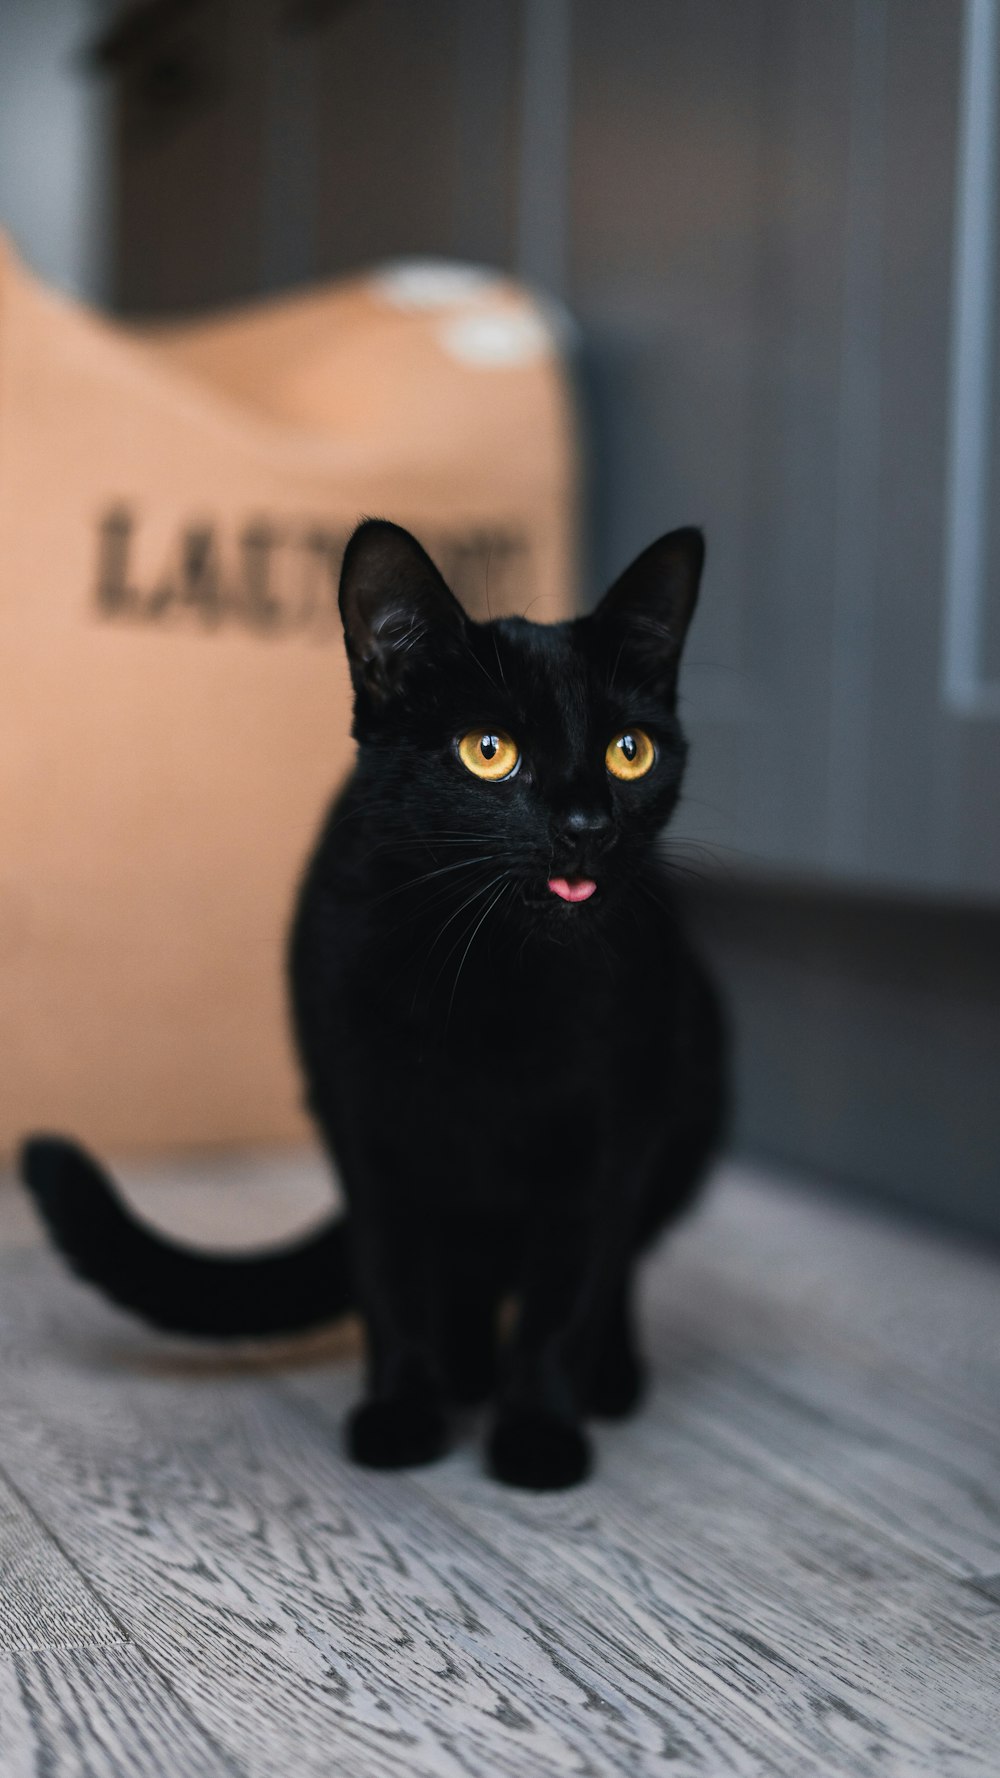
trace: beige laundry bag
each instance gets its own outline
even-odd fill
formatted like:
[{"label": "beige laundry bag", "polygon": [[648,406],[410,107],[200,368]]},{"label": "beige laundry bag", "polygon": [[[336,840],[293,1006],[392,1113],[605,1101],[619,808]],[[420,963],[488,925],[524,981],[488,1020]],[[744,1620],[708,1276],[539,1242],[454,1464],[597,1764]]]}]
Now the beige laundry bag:
[{"label": "beige laundry bag", "polygon": [[283,943],[295,880],[330,794],[350,763],[348,688],[335,607],[342,543],[362,514],[390,516],[418,533],[475,614],[516,610],[551,619],[570,610],[577,465],[571,405],[552,320],[517,286],[463,267],[410,263],[200,323],[134,332],[106,322],[43,289],[0,243],[0,1153],[32,1127],[64,1128],[101,1147],[147,1149],[293,1138],[305,1131],[284,1006]]}]

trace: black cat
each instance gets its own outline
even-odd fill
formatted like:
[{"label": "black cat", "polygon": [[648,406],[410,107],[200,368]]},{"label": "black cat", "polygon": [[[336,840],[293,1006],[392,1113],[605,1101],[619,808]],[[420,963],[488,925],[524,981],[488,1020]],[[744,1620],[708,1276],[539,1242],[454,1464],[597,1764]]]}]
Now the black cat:
[{"label": "black cat", "polygon": [[[588,1470],[587,1415],[622,1416],[637,1402],[643,1377],[632,1330],[631,1296],[636,1255],[691,1199],[721,1129],[725,1046],[715,997],[679,926],[656,839],[678,800],[686,749],[676,714],[677,668],[704,561],[700,533],[677,530],[646,549],[588,617],[544,627],[522,619],[470,622],[420,545],[398,526],[371,520],[356,530],[343,559],[340,600],[355,695],[356,768],[326,823],[300,892],[289,957],[294,1020],[311,1110],[345,1186],[350,1215],[295,1247],[248,1261],[199,1255],[158,1237],[132,1217],[97,1166],[74,1143],[42,1136],[25,1145],[22,1171],[55,1238],[77,1271],[155,1323],[190,1333],[232,1337],[295,1329],[359,1306],[368,1332],[368,1393],[349,1419],[349,1448],[361,1463],[390,1467],[427,1462],[446,1449],[453,1407],[496,1397],[488,1460],[498,1478],[532,1488],[576,1483]],[[500,1308],[511,1297],[516,1307],[509,1335],[499,1341]]]}]

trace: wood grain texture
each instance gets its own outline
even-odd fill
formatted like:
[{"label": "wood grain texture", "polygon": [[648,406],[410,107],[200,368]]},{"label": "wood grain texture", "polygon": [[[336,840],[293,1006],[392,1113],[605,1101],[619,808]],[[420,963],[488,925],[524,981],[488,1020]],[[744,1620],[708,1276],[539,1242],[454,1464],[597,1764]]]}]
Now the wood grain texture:
[{"label": "wood grain texture", "polygon": [[1000,1574],[989,1576],[983,1576],[974,1581],[968,1583],[978,1595],[992,1606],[1000,1607]]},{"label": "wood grain texture", "polygon": [[[993,1772],[1000,1738],[1000,1702],[988,1678],[1000,1668],[1000,1621],[969,1610],[965,1590],[827,1503],[803,1497],[762,1466],[739,1458],[697,1417],[693,1426],[667,1385],[659,1390],[645,1421],[602,1437],[602,1474],[583,1494],[539,1499],[488,1492],[468,1455],[428,1475],[421,1486],[500,1554],[570,1601],[583,1597],[605,1631],[647,1641],[671,1667],[679,1661],[713,1678],[720,1721],[752,1708],[759,1726],[788,1737],[797,1759],[834,1772],[898,1774],[898,1778]],[[318,1378],[296,1385],[319,1400]]]},{"label": "wood grain texture", "polygon": [[[718,1446],[825,1504],[854,1516],[954,1575],[969,1577],[1000,1566],[1000,1415],[996,1430],[970,1420],[947,1399],[931,1404],[901,1376],[864,1362],[848,1363],[803,1341],[798,1349],[767,1350],[755,1343],[735,1310],[728,1324],[737,1350],[724,1351],[705,1324],[703,1293],[684,1286],[699,1297],[697,1312],[677,1302],[651,1317],[659,1348],[677,1359],[685,1352],[693,1380],[684,1408]],[[714,1303],[732,1309],[731,1296],[717,1289]]]},{"label": "wood grain texture", "polygon": [[[405,1477],[371,1476],[343,1462],[338,1426],[357,1388],[357,1351],[343,1336],[273,1350],[220,1353],[155,1337],[74,1284],[46,1252],[23,1244],[0,1259],[0,1458],[12,1485],[0,1498],[0,1650],[1,1776],[234,1773],[251,1778],[350,1771],[352,1778],[559,1778],[722,1778],[996,1778],[1000,1733],[999,1440],[990,1392],[1000,1327],[1000,1272],[988,1259],[731,1172],[709,1205],[650,1266],[644,1298],[657,1382],[647,1410],[631,1424],[599,1432],[599,1473],[582,1491],[543,1499],[501,1489],[483,1477],[477,1428],[441,1466]],[[165,1226],[221,1237],[225,1201],[238,1213],[239,1167],[230,1162],[211,1212],[196,1205],[214,1170],[200,1161],[181,1171],[136,1172],[136,1201]],[[256,1162],[243,1238],[299,1227],[318,1204],[323,1174],[314,1159]]]},{"label": "wood grain texture", "polygon": [[240,1768],[216,1749],[137,1652],[119,1649],[37,1651],[0,1659],[0,1768],[4,1778],[241,1778]]},{"label": "wood grain texture", "polygon": [[[581,1597],[578,1610],[498,1555],[407,1479],[369,1476],[341,1462],[335,1436],[266,1380],[173,1378],[167,1370],[108,1376],[80,1336],[81,1322],[103,1322],[104,1310],[83,1300],[79,1308],[73,1389],[32,1372],[30,1393],[6,1386],[10,1460],[27,1477],[42,1511],[84,1567],[91,1565],[119,1602],[123,1622],[192,1711],[251,1773],[272,1773],[279,1755],[298,1771],[327,1773],[332,1756],[360,1773],[655,1773],[668,1756],[678,1774],[810,1772],[810,1763],[791,1759],[783,1736],[720,1717],[712,1678],[672,1661],[664,1639],[609,1632]],[[357,1382],[342,1370],[333,1381],[342,1406]]]},{"label": "wood grain texture", "polygon": [[28,1506],[0,1473],[0,1655],[24,1651],[121,1644],[124,1638],[106,1609]]}]

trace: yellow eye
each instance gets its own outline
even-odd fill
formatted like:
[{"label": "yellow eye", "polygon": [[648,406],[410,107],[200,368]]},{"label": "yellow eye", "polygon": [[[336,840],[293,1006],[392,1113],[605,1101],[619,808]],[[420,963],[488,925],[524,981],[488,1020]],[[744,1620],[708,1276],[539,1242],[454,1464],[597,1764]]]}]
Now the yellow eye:
[{"label": "yellow eye", "polygon": [[623,780],[635,780],[646,775],[654,763],[655,751],[652,741],[642,729],[634,728],[616,735],[608,745],[605,757],[608,771],[617,778]]},{"label": "yellow eye", "polygon": [[477,729],[468,731],[459,741],[458,750],[462,762],[469,771],[480,778],[491,781],[498,781],[512,776],[520,762],[519,749],[510,736],[503,732],[488,733]]}]

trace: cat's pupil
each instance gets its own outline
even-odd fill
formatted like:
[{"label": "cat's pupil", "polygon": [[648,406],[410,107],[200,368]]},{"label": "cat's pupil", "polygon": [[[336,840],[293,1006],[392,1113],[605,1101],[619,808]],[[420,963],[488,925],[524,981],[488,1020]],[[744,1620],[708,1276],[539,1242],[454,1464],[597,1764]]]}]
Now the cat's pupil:
[{"label": "cat's pupil", "polygon": [[620,746],[622,751],[626,759],[631,762],[635,759],[637,752],[637,745],[634,737],[630,734],[626,734],[621,737]]},{"label": "cat's pupil", "polygon": [[487,761],[491,761],[495,757],[498,750],[498,738],[494,735],[484,735],[481,740],[480,746],[482,755]]}]

